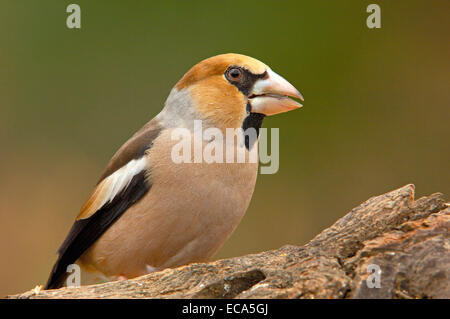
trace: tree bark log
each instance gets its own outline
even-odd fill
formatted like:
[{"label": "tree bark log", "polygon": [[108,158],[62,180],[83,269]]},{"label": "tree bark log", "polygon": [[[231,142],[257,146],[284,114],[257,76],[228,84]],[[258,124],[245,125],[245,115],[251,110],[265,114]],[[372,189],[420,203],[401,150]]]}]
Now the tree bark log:
[{"label": "tree bark log", "polygon": [[81,287],[42,291],[36,289],[8,298],[450,298],[450,209],[439,193],[414,200],[414,185],[408,185],[388,193],[371,198],[352,210],[333,225],[323,231],[304,246],[285,246],[277,250],[201,264],[192,264],[174,269],[168,269],[130,280]]}]

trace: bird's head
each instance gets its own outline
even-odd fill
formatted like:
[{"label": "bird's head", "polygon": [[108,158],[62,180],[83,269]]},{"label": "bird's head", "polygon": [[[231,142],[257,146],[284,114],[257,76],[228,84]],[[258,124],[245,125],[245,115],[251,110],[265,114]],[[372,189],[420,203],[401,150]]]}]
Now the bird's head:
[{"label": "bird's head", "polygon": [[[166,104],[177,104],[178,110],[185,115],[194,112],[196,116],[209,121],[218,128],[234,128],[241,127],[249,114],[259,114],[264,117],[300,108],[301,104],[289,97],[293,97],[303,101],[303,97],[296,88],[262,62],[248,56],[237,54],[222,54],[202,61],[191,68],[174,87]],[[193,108],[193,111],[179,110],[180,105],[184,108]]]}]

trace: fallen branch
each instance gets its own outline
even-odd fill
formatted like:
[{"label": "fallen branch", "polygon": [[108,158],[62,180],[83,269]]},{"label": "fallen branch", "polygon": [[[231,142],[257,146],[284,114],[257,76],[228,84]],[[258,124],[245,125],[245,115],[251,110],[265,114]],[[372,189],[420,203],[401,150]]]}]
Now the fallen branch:
[{"label": "fallen branch", "polygon": [[[8,298],[450,298],[450,209],[439,193],[414,201],[414,185],[407,185],[389,193],[371,198],[351,211],[304,246],[285,246],[277,250],[201,264],[192,264],[174,269],[168,269],[130,280],[95,285],[44,291],[37,289]],[[382,272],[379,277],[373,276],[371,268]]]}]

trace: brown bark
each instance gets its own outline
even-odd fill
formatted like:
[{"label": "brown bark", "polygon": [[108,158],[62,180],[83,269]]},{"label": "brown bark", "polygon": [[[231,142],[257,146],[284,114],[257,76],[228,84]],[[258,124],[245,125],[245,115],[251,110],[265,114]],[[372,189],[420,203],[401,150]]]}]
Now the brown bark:
[{"label": "brown bark", "polygon": [[[414,200],[414,185],[407,185],[389,193],[371,198],[351,211],[304,246],[285,246],[277,250],[201,264],[193,264],[174,269],[169,269],[130,280],[96,285],[45,291],[32,290],[9,298],[450,298],[450,209],[439,193]],[[378,265],[381,271],[379,288],[369,288],[367,282],[369,278],[368,265]]]}]

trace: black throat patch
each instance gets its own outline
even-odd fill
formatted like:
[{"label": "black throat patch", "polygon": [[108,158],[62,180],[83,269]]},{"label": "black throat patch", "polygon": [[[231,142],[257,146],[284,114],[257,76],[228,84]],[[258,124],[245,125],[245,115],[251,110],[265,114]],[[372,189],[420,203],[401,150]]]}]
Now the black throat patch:
[{"label": "black throat patch", "polygon": [[[248,116],[244,119],[242,126],[243,131],[244,129],[245,144],[247,150],[250,150],[259,137],[259,132],[263,122],[265,115],[260,113],[253,113],[250,111],[251,107],[249,102],[247,105]],[[254,129],[256,132],[256,138],[251,138],[254,136],[251,134],[245,134],[246,130],[249,129]]]}]

